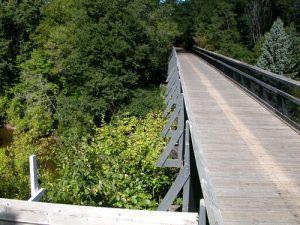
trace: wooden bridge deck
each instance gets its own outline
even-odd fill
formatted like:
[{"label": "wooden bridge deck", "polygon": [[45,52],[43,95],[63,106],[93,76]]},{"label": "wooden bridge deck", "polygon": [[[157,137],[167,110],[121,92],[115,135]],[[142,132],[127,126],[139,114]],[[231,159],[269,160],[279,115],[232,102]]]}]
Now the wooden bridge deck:
[{"label": "wooden bridge deck", "polygon": [[265,225],[287,225],[300,224],[300,141],[299,134],[287,125],[218,71],[194,54],[178,52],[185,103],[189,119],[193,127],[193,145],[196,145],[195,156],[207,207],[210,224],[224,224],[233,225],[237,224],[248,225],[258,224]]}]

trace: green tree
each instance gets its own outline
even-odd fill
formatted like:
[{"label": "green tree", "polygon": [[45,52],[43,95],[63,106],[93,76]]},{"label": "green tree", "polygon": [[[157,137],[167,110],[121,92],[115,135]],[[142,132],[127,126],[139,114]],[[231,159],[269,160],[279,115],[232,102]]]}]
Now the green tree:
[{"label": "green tree", "polygon": [[6,89],[13,86],[18,81],[19,73],[18,64],[27,59],[33,47],[33,43],[30,39],[30,34],[32,34],[39,23],[42,17],[40,13],[47,1],[41,0],[15,1],[11,0],[0,1],[0,88],[0,95],[3,95]]},{"label": "green tree", "polygon": [[287,32],[291,39],[293,47],[293,49],[291,57],[293,64],[295,64],[291,71],[288,71],[288,75],[292,78],[300,80],[300,37],[296,30],[295,23],[291,23],[287,28]]},{"label": "green tree", "polygon": [[[53,102],[55,106],[54,117],[57,122],[53,129],[57,129],[59,133],[69,137],[79,137],[91,131],[91,122],[98,125],[102,122],[98,119],[103,116],[107,120],[118,111],[120,106],[129,102],[132,95],[132,90],[150,83],[162,80],[162,71],[166,68],[167,56],[171,41],[176,35],[176,24],[169,19],[169,13],[173,9],[168,5],[161,5],[157,2],[141,0],[127,1],[109,1],[57,0],[52,2],[43,10],[45,18],[38,28],[33,38],[38,48],[25,63],[23,67],[29,68],[27,74],[42,74],[45,83],[55,84],[58,88],[56,93],[53,97]],[[34,68],[33,73],[30,72],[30,68]],[[28,75],[27,80],[32,78]],[[23,83],[28,82],[23,79]]]},{"label": "green tree", "polygon": [[273,11],[275,11],[278,17],[282,18],[286,25],[287,24],[294,23],[298,31],[299,31],[300,27],[300,0],[276,0],[273,2],[274,6]]},{"label": "green tree", "polygon": [[248,22],[247,25],[250,43],[255,44],[258,42],[262,35],[265,31],[267,25],[268,25],[271,14],[270,11],[270,1],[268,0],[252,0],[247,4],[246,9],[245,17],[246,17]]},{"label": "green tree", "polygon": [[174,10],[172,14],[172,18],[178,25],[179,32],[176,38],[175,45],[182,45],[186,48],[191,48],[194,43],[193,36],[194,35],[190,35],[195,32],[193,12],[194,11],[192,1],[184,1],[170,0],[172,1],[167,1],[166,5],[167,4],[171,4],[174,8]]},{"label": "green tree", "polygon": [[25,63],[21,65],[22,71],[20,78],[21,82],[12,89],[11,88],[11,93],[15,96],[11,99],[9,107],[7,110],[9,122],[13,124],[17,128],[16,132],[19,133],[25,132],[31,134],[31,138],[38,138],[46,136],[52,132],[54,120],[53,115],[56,109],[54,96],[56,95],[57,90],[57,86],[46,79],[44,74],[47,74],[49,67],[45,59],[43,59],[38,51],[34,51],[32,54],[32,58]]},{"label": "green tree", "polygon": [[294,65],[291,58],[292,54],[292,43],[289,36],[285,31],[282,20],[278,18],[273,24],[271,29],[264,44],[262,48],[262,53],[259,58],[257,62],[257,66],[259,67],[278,74],[285,74],[291,70]]},{"label": "green tree", "polygon": [[202,0],[196,0],[194,2],[202,5],[198,12],[195,16],[195,24],[194,24],[196,32],[195,31],[194,37],[196,44],[201,47],[214,51],[220,52],[222,54],[248,62],[252,61],[252,55],[251,51],[242,45],[240,34],[238,30],[237,23],[237,15],[234,10],[235,8],[235,4],[227,1],[217,1],[213,0],[206,3],[202,2]]},{"label": "green tree", "polygon": [[[18,174],[15,193],[5,192],[5,197],[14,196],[25,199],[28,194],[28,189],[22,194],[22,188],[27,181],[28,165],[28,155],[37,153],[43,172],[41,178],[48,187],[49,192],[48,200],[84,204],[153,208],[159,196],[151,194],[153,190],[164,189],[169,180],[165,172],[161,173],[154,168],[154,163],[164,140],[158,137],[160,131],[148,129],[149,133],[153,134],[153,139],[144,133],[147,125],[140,127],[137,117],[125,125],[104,125],[104,121],[108,122],[122,107],[135,115],[146,114],[149,110],[148,105],[159,107],[156,103],[145,104],[137,110],[132,107],[124,107],[129,103],[141,106],[138,102],[151,100],[150,95],[157,95],[151,92],[139,91],[151,84],[159,82],[163,79],[171,43],[177,32],[176,24],[170,20],[172,5],[163,5],[158,2],[149,0],[116,1],[102,0],[55,0],[46,2],[42,12],[42,20],[38,27],[30,26],[31,17],[28,18],[28,24],[18,16],[14,21],[23,21],[23,26],[28,32],[26,39],[28,44],[17,45],[20,50],[12,53],[11,48],[3,49],[4,54],[13,54],[11,67],[17,69],[15,83],[11,84],[6,97],[0,99],[0,109],[5,109],[6,113],[1,112],[0,116],[16,127],[12,145],[8,148],[9,158],[0,156],[1,170],[11,169],[12,172],[0,178],[7,183],[14,174]],[[111,160],[110,164],[99,164],[99,155],[120,150]],[[126,169],[131,169],[130,174],[138,180],[130,193],[128,188],[131,184],[127,182]],[[145,150],[144,158],[131,158],[129,154],[141,151],[141,145]],[[59,195],[60,190],[56,188],[57,177],[59,177],[59,187],[72,191],[64,196]],[[108,148],[103,154],[101,143],[93,140],[100,136]],[[133,161],[125,170],[120,167],[124,158]],[[142,171],[134,165],[135,161],[141,166],[146,158],[147,164]],[[86,167],[86,159],[96,169],[89,172]],[[157,120],[161,127],[162,121],[154,116],[149,126]],[[115,129],[119,136],[111,138],[110,132]],[[121,182],[119,187],[113,190],[115,179]],[[98,186],[99,179],[108,185],[103,188]],[[7,189],[0,183],[0,196]],[[105,174],[99,173],[102,165],[106,166]],[[142,180],[143,172],[151,177],[147,180]],[[130,129],[139,128],[138,134],[127,129],[127,124]],[[6,38],[4,44],[9,47],[10,38]],[[28,12],[35,9],[36,5],[28,8]],[[20,1],[9,1],[13,5]],[[21,1],[32,4],[33,1]],[[147,155],[151,151],[151,160]],[[113,199],[114,195],[121,199]],[[126,153],[123,158],[118,156]],[[94,146],[88,145],[95,142]],[[137,138],[131,139],[131,135]],[[116,165],[112,167],[106,165]]]}]

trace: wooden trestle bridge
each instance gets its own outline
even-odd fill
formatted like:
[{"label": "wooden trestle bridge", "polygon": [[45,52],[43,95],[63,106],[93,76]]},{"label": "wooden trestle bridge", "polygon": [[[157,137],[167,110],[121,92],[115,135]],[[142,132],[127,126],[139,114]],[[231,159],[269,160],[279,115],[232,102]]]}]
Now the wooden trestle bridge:
[{"label": "wooden trestle bridge", "polygon": [[[145,211],[101,208],[20,201],[0,198],[0,224],[161,224],[238,225],[289,225],[300,224],[300,140],[299,136],[300,106],[300,83],[203,49],[193,47],[193,53],[173,48],[169,63],[167,83],[166,111],[163,115],[170,119],[162,134],[171,138],[157,162],[157,167],[179,167],[179,172],[177,178],[156,211]],[[181,194],[183,198],[182,212],[168,212],[175,198]]]}]

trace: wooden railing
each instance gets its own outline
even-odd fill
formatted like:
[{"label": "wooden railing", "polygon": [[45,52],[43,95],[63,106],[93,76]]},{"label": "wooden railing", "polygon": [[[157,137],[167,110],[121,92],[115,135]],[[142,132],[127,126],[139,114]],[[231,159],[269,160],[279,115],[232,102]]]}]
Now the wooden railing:
[{"label": "wooden railing", "polygon": [[263,103],[271,110],[283,119],[294,128],[300,132],[300,82],[291,79],[280,75],[278,75],[251,65],[230,58],[204,49],[195,46],[192,51],[225,74],[226,76],[239,85],[246,91]]},{"label": "wooden railing", "polygon": [[[162,132],[162,136],[171,137],[168,143],[157,162],[156,166],[161,167],[172,167],[179,168],[179,173],[165,197],[160,203],[158,210],[161,211],[168,211],[179,193],[182,191],[182,212],[199,212],[199,225],[207,225],[206,214],[206,210],[212,211],[213,206],[211,204],[214,198],[208,197],[209,195],[210,187],[208,187],[210,183],[205,170],[204,169],[204,163],[201,157],[198,153],[201,152],[195,140],[195,133],[192,124],[192,120],[189,120],[189,103],[185,96],[187,92],[183,79],[181,77],[181,71],[180,66],[175,48],[173,48],[169,61],[167,82],[167,86],[165,102],[167,106],[162,116],[164,116],[169,118],[168,122]],[[202,194],[201,187],[206,187]],[[206,195],[207,202],[203,201]]]},{"label": "wooden railing", "polygon": [[143,225],[147,224],[152,225],[197,225],[198,213],[161,212],[146,210],[137,210],[96,207],[72,205],[36,202],[32,202],[0,198],[0,224],[41,225],[67,225],[71,224],[82,225],[93,225],[97,224],[102,225]]}]

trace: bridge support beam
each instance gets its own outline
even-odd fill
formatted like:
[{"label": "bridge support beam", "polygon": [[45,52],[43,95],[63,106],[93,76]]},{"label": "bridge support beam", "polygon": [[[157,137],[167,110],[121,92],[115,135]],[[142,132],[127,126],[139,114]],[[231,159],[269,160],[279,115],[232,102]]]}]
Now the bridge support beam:
[{"label": "bridge support beam", "polygon": [[[165,127],[162,133],[162,135],[166,136],[170,136],[171,138],[169,142],[158,160],[156,164],[157,167],[181,167],[182,165],[182,160],[184,136],[184,127],[185,129],[184,122],[184,107],[183,98],[181,94],[179,95],[177,102],[176,107],[170,117],[169,121]],[[176,158],[173,157],[171,160],[169,157],[171,155],[172,151],[176,151]],[[177,126],[176,130],[171,130],[172,126]]]},{"label": "bridge support beam", "polygon": [[177,58],[175,50],[173,49],[169,63],[168,74],[167,80],[168,84],[167,85],[166,98],[165,102],[167,106],[163,114],[164,118],[165,117],[169,116],[170,118],[168,122],[164,128],[162,132],[162,136],[172,137],[162,153],[156,164],[157,167],[174,167],[181,168],[183,164],[183,150],[184,146],[185,114],[184,100],[183,98],[180,80],[179,73]]},{"label": "bridge support beam", "polygon": [[[184,155],[184,165],[182,169],[180,170],[179,174],[169,190],[163,200],[160,204],[157,210],[160,211],[168,211],[168,210],[178,195],[181,190],[183,189],[183,207],[182,211],[187,212],[188,212],[190,195],[190,156],[189,141],[185,142]],[[189,136],[189,129],[185,129],[185,135]],[[186,123],[188,127],[188,120]]]},{"label": "bridge support beam", "polygon": [[180,171],[180,172],[176,179],[172,185],[168,192],[161,203],[160,204],[157,210],[158,211],[168,211],[171,205],[174,201],[181,190],[186,182],[189,178],[190,174],[189,168],[185,167]]}]

